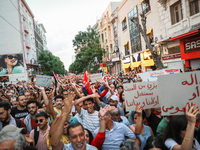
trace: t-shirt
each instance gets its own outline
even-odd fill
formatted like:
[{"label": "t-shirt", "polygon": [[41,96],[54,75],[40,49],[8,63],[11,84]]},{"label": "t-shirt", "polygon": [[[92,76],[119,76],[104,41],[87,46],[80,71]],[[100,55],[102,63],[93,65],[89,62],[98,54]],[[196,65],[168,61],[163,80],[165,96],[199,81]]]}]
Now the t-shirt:
[{"label": "t-shirt", "polygon": [[37,128],[37,123],[35,121],[37,120],[30,117],[31,119],[31,126],[33,130],[36,126]]},{"label": "t-shirt", "polygon": [[157,135],[162,137],[164,134],[166,128],[168,124],[168,122],[164,117],[159,124],[156,131]]},{"label": "t-shirt", "polygon": [[14,118],[18,119],[25,118],[28,114],[28,109],[26,108],[23,110],[18,110],[18,108],[17,107],[13,107],[11,110],[11,114]]},{"label": "t-shirt", "polygon": [[162,119],[162,117],[160,118],[155,115],[156,114],[151,113],[151,115],[147,118],[148,124],[151,128],[155,136],[156,134],[157,127],[160,122]]},{"label": "t-shirt", "polygon": [[[175,145],[180,145],[171,138],[168,138],[165,142],[166,147],[170,150],[172,150]],[[200,146],[197,140],[195,139],[194,138],[193,147],[191,150],[199,150],[200,148]]]},{"label": "t-shirt", "polygon": [[92,132],[98,127],[99,127],[100,124],[98,115],[98,111],[96,111],[92,114],[90,114],[87,112],[88,111],[81,108],[81,112],[80,116],[82,120],[82,123],[83,127],[91,131]]}]

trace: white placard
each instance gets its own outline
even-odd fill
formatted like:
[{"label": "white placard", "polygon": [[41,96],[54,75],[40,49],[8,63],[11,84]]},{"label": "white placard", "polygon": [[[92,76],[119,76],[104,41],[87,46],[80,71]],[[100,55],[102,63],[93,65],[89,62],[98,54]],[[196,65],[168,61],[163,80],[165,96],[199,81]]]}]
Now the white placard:
[{"label": "white placard", "polygon": [[102,73],[98,73],[96,74],[91,74],[90,76],[92,84],[93,83],[97,82],[95,81],[98,80],[96,81],[102,80]]},{"label": "white placard", "polygon": [[177,74],[160,76],[158,77],[159,93],[159,98],[161,101],[161,105],[162,115],[179,115],[184,114],[185,110],[185,106],[187,102],[189,102],[191,107],[192,102],[194,104],[195,102],[196,106],[200,106],[200,74],[199,70],[194,72],[181,73]]},{"label": "white placard", "polygon": [[158,78],[156,78],[160,75],[172,74],[176,73],[180,73],[180,70],[178,69],[163,69],[161,70],[151,71],[143,73],[139,73],[138,76],[140,76],[142,78],[143,82],[156,81],[158,81]]},{"label": "white placard", "polygon": [[36,75],[36,81],[35,85],[44,87],[47,86],[51,87],[52,77],[52,76],[38,75]]},{"label": "white placard", "polygon": [[136,106],[143,106],[144,109],[159,107],[160,107],[160,104],[158,94],[158,81],[153,81],[149,82],[144,82],[132,83],[124,84],[123,87],[124,87],[125,101],[126,111],[131,111],[135,110]]}]

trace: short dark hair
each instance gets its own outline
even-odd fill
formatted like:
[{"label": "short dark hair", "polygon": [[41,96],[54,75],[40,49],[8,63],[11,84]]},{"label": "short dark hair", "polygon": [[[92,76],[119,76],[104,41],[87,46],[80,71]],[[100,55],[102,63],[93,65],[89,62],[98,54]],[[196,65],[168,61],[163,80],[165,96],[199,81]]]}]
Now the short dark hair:
[{"label": "short dark hair", "polygon": [[8,111],[10,108],[11,110],[11,108],[10,104],[6,101],[1,101],[0,104],[0,108],[2,108],[3,106],[4,110]]},{"label": "short dark hair", "polygon": [[121,87],[123,90],[123,85],[122,87],[121,85],[116,88],[119,89]]},{"label": "short dark hair", "polygon": [[64,92],[68,92],[68,90],[67,89],[63,89],[61,93],[62,95],[63,93]]},{"label": "short dark hair", "polygon": [[48,88],[44,90],[46,91],[44,92],[49,91],[51,90]]},{"label": "short dark hair", "polygon": [[43,116],[44,117],[47,119],[49,117],[46,112],[38,112],[40,113],[36,114],[36,118],[39,117]]},{"label": "short dark hair", "polygon": [[89,98],[85,100],[84,99],[83,104],[87,101],[92,101],[90,102],[94,103],[93,98]]},{"label": "short dark hair", "polygon": [[33,99],[31,101],[30,99],[27,103],[27,106],[32,103],[35,103],[37,107],[38,106],[39,108],[40,103],[37,101]]},{"label": "short dark hair", "polygon": [[60,95],[56,95],[58,96],[55,96],[54,100],[57,100],[55,99],[62,98],[60,99],[64,100],[64,97]]},{"label": "short dark hair", "polygon": [[70,136],[69,129],[71,128],[75,128],[79,126],[81,126],[83,131],[84,131],[84,129],[81,123],[77,122],[73,122],[69,124],[67,128],[67,136],[69,137]]}]

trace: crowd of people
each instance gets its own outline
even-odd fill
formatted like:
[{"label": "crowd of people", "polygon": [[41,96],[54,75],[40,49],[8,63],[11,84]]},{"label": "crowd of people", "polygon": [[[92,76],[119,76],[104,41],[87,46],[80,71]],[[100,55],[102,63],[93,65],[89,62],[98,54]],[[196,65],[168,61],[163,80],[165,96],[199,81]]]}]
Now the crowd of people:
[{"label": "crowd of people", "polygon": [[42,87],[35,85],[34,82],[19,81],[9,84],[0,84],[0,150],[51,150],[116,150],[196,150],[200,149],[199,140],[200,142],[200,128],[198,120],[199,106],[186,104],[185,111],[185,115],[177,116],[161,116],[161,108],[145,109],[141,106],[137,106],[135,110],[127,111],[125,105],[125,97],[123,87],[123,83],[131,83],[142,82],[142,80],[135,72],[130,72],[126,74],[114,74],[116,75],[107,74],[100,80],[94,83],[90,81],[89,74],[86,73],[78,75],[62,75],[56,78],[56,82],[52,81],[51,87],[46,86]]}]

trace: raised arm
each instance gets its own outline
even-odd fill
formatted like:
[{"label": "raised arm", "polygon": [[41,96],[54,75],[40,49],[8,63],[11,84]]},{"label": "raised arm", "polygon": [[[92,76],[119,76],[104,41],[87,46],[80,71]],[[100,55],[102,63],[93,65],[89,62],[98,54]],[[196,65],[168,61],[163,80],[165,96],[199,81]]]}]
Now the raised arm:
[{"label": "raised arm", "polygon": [[[62,150],[63,146],[63,142],[61,141],[60,140],[63,133],[64,125],[65,122],[67,118],[71,111],[73,104],[72,100],[73,101],[75,97],[75,94],[74,93],[70,93],[67,99],[64,100],[64,108],[57,122],[54,123],[54,126],[56,126],[56,132],[55,132],[52,134],[50,142],[53,150]],[[52,133],[51,130],[50,132]]]},{"label": "raised arm", "polygon": [[196,120],[196,117],[199,111],[198,107],[198,105],[196,109],[194,109],[195,105],[195,103],[189,110],[189,105],[187,102],[185,109],[185,111],[188,122],[186,130],[185,136],[181,145],[176,145],[171,149],[174,150],[188,150],[192,149],[193,144],[194,132]]},{"label": "raised arm", "polygon": [[136,110],[136,111],[138,115],[136,124],[135,129],[135,134],[139,135],[140,133],[141,135],[141,131],[143,126],[142,122],[143,123],[142,113],[143,107],[141,106],[138,107],[137,105]]}]

